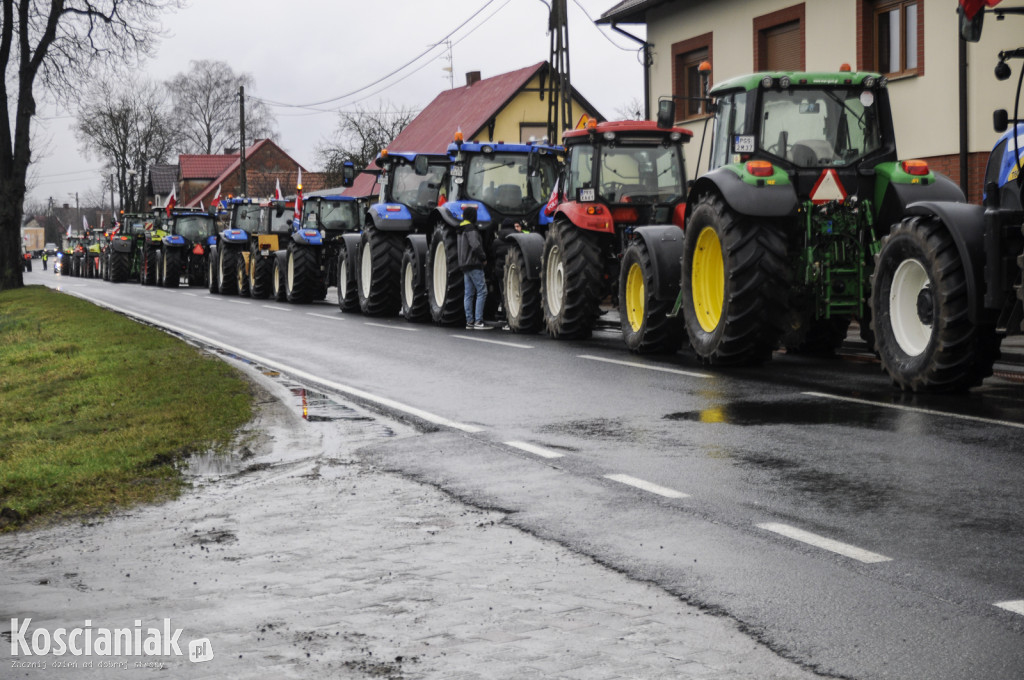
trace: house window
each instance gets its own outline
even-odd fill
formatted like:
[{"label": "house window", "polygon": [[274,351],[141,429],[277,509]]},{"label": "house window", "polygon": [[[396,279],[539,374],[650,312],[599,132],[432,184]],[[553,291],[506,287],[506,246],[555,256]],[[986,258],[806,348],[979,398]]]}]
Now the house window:
[{"label": "house window", "polygon": [[753,22],[754,36],[754,53],[755,59],[754,70],[759,71],[801,71],[805,69],[805,8],[803,3],[792,7],[755,18]]},{"label": "house window", "polygon": [[859,33],[862,37],[858,47],[858,64],[861,69],[880,72],[890,77],[924,74],[923,14],[924,8],[921,0],[858,0],[858,11]]},{"label": "house window", "polygon": [[700,64],[706,61],[710,62],[712,57],[712,33],[703,35],[674,44],[672,48],[673,95],[677,97],[677,118],[682,119],[689,119],[705,114],[703,104],[699,99],[704,95],[699,70]]},{"label": "house window", "polygon": [[546,123],[520,123],[520,143],[527,143],[532,139],[539,141],[547,137],[548,132]]}]

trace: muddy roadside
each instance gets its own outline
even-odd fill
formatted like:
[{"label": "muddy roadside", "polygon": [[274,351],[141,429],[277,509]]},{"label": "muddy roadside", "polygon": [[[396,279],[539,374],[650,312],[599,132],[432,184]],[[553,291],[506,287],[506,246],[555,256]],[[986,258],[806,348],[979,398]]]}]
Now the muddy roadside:
[{"label": "muddy roadside", "polygon": [[[359,451],[365,447],[424,446],[436,436],[336,396],[324,394],[257,367],[240,366],[262,390],[256,417],[244,431],[232,456],[196,456],[188,467],[194,488],[175,501],[126,511],[96,522],[63,524],[0,537],[0,662],[4,677],[33,678],[60,673],[108,678],[156,677],[167,678],[527,678],[805,678],[816,677],[752,641],[729,620],[705,614],[653,586],[634,582],[581,556],[508,526],[502,512],[470,507],[429,486],[378,469]],[[92,654],[54,654],[59,629],[79,629],[78,646],[90,638]],[[105,630],[116,640],[117,630],[128,631],[118,654],[99,654]]]}]

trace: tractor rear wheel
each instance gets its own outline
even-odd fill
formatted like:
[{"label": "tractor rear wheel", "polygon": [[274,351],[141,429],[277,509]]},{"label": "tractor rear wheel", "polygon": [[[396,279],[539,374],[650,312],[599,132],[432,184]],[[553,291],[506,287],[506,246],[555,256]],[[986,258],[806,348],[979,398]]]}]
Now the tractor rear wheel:
[{"label": "tractor rear wheel", "polygon": [[219,249],[213,248],[207,256],[207,286],[210,293],[215,294],[219,292],[219,282],[217,277],[218,269],[217,261],[219,258]]},{"label": "tractor rear wheel", "polygon": [[427,291],[423,279],[427,274],[422,275],[417,283],[415,253],[412,245],[408,245],[403,253],[401,265],[401,293],[402,303],[401,314],[407,321],[419,323],[430,319],[430,310],[428,306]]},{"label": "tractor rear wheel", "polygon": [[266,299],[270,294],[272,286],[271,278],[272,272],[272,268],[270,259],[261,255],[257,249],[250,252],[250,263],[249,284],[251,297],[255,299]]},{"label": "tractor rear wheel", "polygon": [[871,296],[872,324],[882,365],[896,384],[904,391],[956,392],[978,385],[993,372],[993,364],[999,356],[1000,337],[992,326],[977,326],[968,319],[968,298],[965,272],[956,246],[949,232],[939,220],[929,217],[912,217],[895,226],[883,240],[881,249],[877,256]]},{"label": "tractor rear wheel", "polygon": [[539,332],[544,327],[544,321],[540,289],[540,280],[529,277],[525,257],[520,247],[512,245],[507,251],[504,264],[504,282],[503,305],[510,330],[517,333],[531,334]]},{"label": "tractor rear wheel", "polygon": [[541,294],[545,323],[548,332],[553,338],[571,339],[586,338],[590,336],[596,319],[600,312],[599,306],[602,293],[602,278],[600,250],[589,234],[567,221],[561,220],[551,226],[545,238],[541,268],[542,272]]},{"label": "tractor rear wheel", "polygon": [[221,243],[217,249],[216,272],[218,285],[216,292],[222,295],[238,295],[238,280],[236,274],[236,263],[239,253],[237,246]]},{"label": "tractor rear wheel", "polygon": [[179,249],[174,248],[166,250],[163,254],[161,261],[162,268],[159,277],[163,286],[169,288],[175,288],[179,286],[182,263],[182,254]]},{"label": "tractor rear wheel", "polygon": [[741,217],[728,208],[719,196],[707,193],[699,198],[690,216],[684,240],[682,283],[683,314],[690,343],[701,361],[708,364],[725,365],[755,364],[769,359],[781,334],[788,293],[789,274],[786,242],[783,230],[778,224]]},{"label": "tractor rear wheel", "polygon": [[338,301],[340,310],[344,312],[351,312],[359,310],[358,284],[356,280],[356,268],[351,265],[355,258],[351,258],[347,244],[342,243],[339,248],[339,252],[337,269],[338,277],[337,285],[338,291]]},{"label": "tractor rear wheel", "polygon": [[285,277],[285,289],[287,302],[305,304],[313,300],[318,291],[319,279],[319,270],[315,252],[312,248],[291,244],[287,251]]},{"label": "tractor rear wheel", "polygon": [[659,300],[654,297],[656,288],[652,258],[646,243],[642,238],[637,238],[629,246],[623,255],[620,273],[619,289],[620,293],[620,320],[623,339],[628,349],[637,353],[673,353],[681,347],[685,331],[681,318],[668,316],[674,306],[674,300]]},{"label": "tractor rear wheel", "polygon": [[426,285],[426,296],[429,301],[430,316],[436,324],[447,326],[459,324],[465,322],[464,297],[464,277],[459,267],[457,234],[455,228],[442,223],[436,226],[430,241],[425,271]]},{"label": "tractor rear wheel", "polygon": [[365,316],[385,316],[397,314],[401,305],[399,283],[402,252],[402,242],[399,235],[392,235],[370,226],[361,234],[358,281],[358,293],[360,309]]},{"label": "tractor rear wheel", "polygon": [[239,296],[244,297],[250,297],[250,275],[248,269],[247,259],[240,254],[236,261],[236,273]]},{"label": "tractor rear wheel", "polygon": [[157,272],[155,259],[158,250],[147,245],[143,245],[140,272],[140,283],[143,285],[155,285]]},{"label": "tractor rear wheel", "polygon": [[285,258],[281,257],[276,253],[272,255],[271,298],[279,302],[286,301],[286,288],[285,283],[286,267]]},{"label": "tractor rear wheel", "polygon": [[131,262],[129,253],[124,253],[115,251],[110,253],[108,268],[110,282],[124,282],[128,280],[130,273]]}]

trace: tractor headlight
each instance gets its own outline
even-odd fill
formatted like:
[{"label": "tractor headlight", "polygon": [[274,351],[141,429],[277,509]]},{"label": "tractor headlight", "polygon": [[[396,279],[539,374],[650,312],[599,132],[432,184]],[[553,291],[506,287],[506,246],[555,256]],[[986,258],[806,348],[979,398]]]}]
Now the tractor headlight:
[{"label": "tractor headlight", "polygon": [[779,81],[780,87],[783,89],[788,89],[791,84],[791,80],[789,76],[782,76]]},{"label": "tractor headlight", "polygon": [[771,76],[764,76],[761,82],[761,86],[764,88],[771,88],[774,82]]},{"label": "tractor headlight", "polygon": [[872,76],[867,76],[863,81],[863,87],[867,89],[873,88],[876,84],[876,79]]}]

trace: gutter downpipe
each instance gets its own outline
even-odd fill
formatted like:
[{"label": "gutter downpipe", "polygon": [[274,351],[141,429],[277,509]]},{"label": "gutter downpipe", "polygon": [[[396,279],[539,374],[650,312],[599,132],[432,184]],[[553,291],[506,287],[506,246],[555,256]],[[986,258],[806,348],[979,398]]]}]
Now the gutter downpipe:
[{"label": "gutter downpipe", "polygon": [[957,38],[958,46],[959,134],[959,162],[960,186],[965,196],[969,200],[969,191],[970,185],[968,155],[969,151],[968,128],[968,80],[967,57],[967,42],[958,36]]},{"label": "gutter downpipe", "polygon": [[645,40],[637,37],[620,28],[614,21],[610,26],[613,30],[638,43],[642,46],[643,54],[643,62],[644,106],[644,120],[650,120],[650,76],[649,71],[651,63],[650,49],[653,45]]}]

